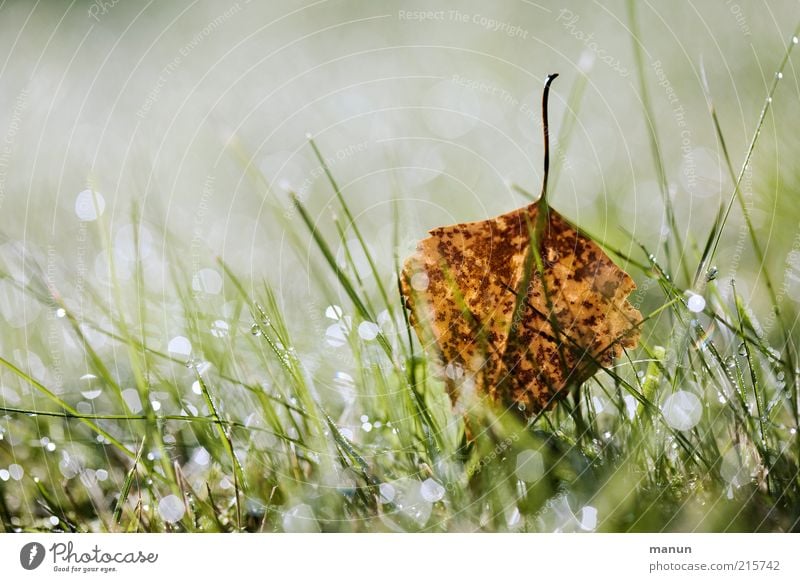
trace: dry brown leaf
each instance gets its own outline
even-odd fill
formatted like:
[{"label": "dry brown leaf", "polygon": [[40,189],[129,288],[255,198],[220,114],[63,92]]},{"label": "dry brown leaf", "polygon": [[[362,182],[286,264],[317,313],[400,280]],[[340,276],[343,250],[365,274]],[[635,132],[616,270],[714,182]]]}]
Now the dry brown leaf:
[{"label": "dry brown leaf", "polygon": [[448,390],[454,403],[464,383],[529,415],[549,408],[571,388],[589,378],[601,366],[609,366],[625,347],[636,347],[642,314],[626,300],[635,286],[633,280],[613,263],[599,247],[548,206],[546,199],[549,158],[548,95],[555,73],[546,78],[542,104],[544,143],[544,176],[541,201],[489,220],[439,227],[418,244],[417,252],[406,260],[401,277],[401,291],[410,314],[410,320],[425,348],[438,354],[444,367]]},{"label": "dry brown leaf", "polygon": [[[406,260],[400,285],[412,323],[422,343],[441,358],[451,399],[456,400],[462,382],[473,382],[478,391],[531,414],[549,408],[573,386],[589,378],[599,365],[608,366],[624,347],[636,347],[642,315],[626,299],[636,285],[593,241],[581,234],[553,209],[533,204],[492,219],[437,228],[418,244],[417,252]],[[535,228],[541,231],[538,257],[530,240]],[[538,212],[547,213],[537,226]]]}]

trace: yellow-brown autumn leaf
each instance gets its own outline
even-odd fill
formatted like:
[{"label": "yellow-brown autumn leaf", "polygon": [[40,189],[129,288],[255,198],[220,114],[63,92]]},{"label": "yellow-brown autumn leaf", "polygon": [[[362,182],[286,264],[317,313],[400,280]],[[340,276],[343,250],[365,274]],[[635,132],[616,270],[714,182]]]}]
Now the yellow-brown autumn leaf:
[{"label": "yellow-brown autumn leaf", "polygon": [[423,344],[438,355],[446,369],[447,385],[454,401],[461,381],[471,381],[481,391],[531,414],[549,407],[573,385],[585,380],[597,370],[597,365],[609,365],[624,347],[636,346],[641,315],[626,299],[636,285],[594,242],[579,232],[552,208],[547,209],[541,232],[540,251],[536,254],[530,240],[540,211],[536,203],[492,219],[437,228],[418,244],[417,252],[406,260],[401,280],[402,292],[413,324]]},{"label": "yellow-brown autumn leaf", "polygon": [[435,228],[417,247],[417,252],[406,260],[401,277],[401,290],[412,324],[425,348],[436,353],[445,369],[448,390],[455,403],[461,383],[470,382],[481,392],[529,414],[549,408],[572,387],[582,382],[622,353],[623,347],[636,347],[642,314],[626,300],[635,286],[633,280],[613,263],[600,247],[570,224],[546,203],[549,148],[547,105],[550,84],[557,75],[549,75],[543,93],[544,177],[541,201],[489,220]]}]

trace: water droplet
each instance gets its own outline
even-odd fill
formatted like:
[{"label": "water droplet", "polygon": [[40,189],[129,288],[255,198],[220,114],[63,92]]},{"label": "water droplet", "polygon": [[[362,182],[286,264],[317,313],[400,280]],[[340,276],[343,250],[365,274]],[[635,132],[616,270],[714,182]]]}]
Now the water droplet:
[{"label": "water droplet", "polygon": [[252,335],[257,337],[262,335],[261,329],[257,323],[253,323],[251,326],[250,331]]},{"label": "water droplet", "polygon": [[186,510],[184,503],[177,495],[168,495],[160,500],[158,506],[158,512],[164,521],[171,523],[176,523],[182,519]]},{"label": "water droplet", "polygon": [[391,503],[395,499],[396,491],[392,485],[388,483],[382,483],[379,487],[380,496],[383,503]]},{"label": "water droplet", "polygon": [[318,533],[320,529],[312,509],[308,504],[300,504],[291,508],[284,513],[282,522],[284,531],[290,533]]},{"label": "water droplet", "polygon": [[596,508],[592,506],[585,506],[581,509],[580,528],[586,531],[593,531],[597,525],[597,515],[598,513]]},{"label": "water droplet", "polygon": [[361,427],[364,432],[371,432],[373,427],[372,423],[368,422],[364,422]]},{"label": "water droplet", "polygon": [[797,36],[793,36],[792,40],[793,44],[798,44],[799,40]]},{"label": "water droplet", "polygon": [[365,414],[363,414],[360,416],[360,420],[363,424],[363,422],[368,422],[369,420],[369,416]]},{"label": "water droplet", "polygon": [[457,380],[461,378],[464,374],[463,367],[458,363],[449,362],[445,368],[445,375],[451,380]]},{"label": "water droplet", "polygon": [[153,411],[158,411],[160,410],[162,405],[160,404],[162,403],[157,400],[152,400],[151,402],[151,406]]},{"label": "water droplet", "polygon": [[429,277],[427,273],[423,271],[415,273],[411,278],[410,283],[412,288],[417,291],[423,291],[427,290],[430,282]]},{"label": "water droplet", "polygon": [[102,394],[102,383],[98,377],[92,374],[86,374],[80,378],[80,392],[83,397],[89,400],[95,399]]},{"label": "water droplet", "polygon": [[56,450],[57,446],[55,443],[51,442],[46,445],[46,450],[49,452],[53,452]]},{"label": "water droplet", "polygon": [[347,318],[346,318],[328,327],[325,333],[325,340],[331,347],[341,347],[347,343],[347,336],[349,333],[349,327],[346,323]]},{"label": "water droplet", "polygon": [[0,480],[4,481],[8,481],[10,477],[8,470],[4,469],[0,469]]},{"label": "water droplet", "polygon": [[194,276],[192,282],[192,287],[194,291],[201,292],[212,295],[218,294],[222,291],[223,281],[222,277],[215,269],[205,268],[197,272]]},{"label": "water droplet", "polygon": [[9,474],[12,479],[18,481],[22,480],[24,474],[24,470],[22,466],[18,464],[11,464],[8,468]]},{"label": "water droplet", "polygon": [[776,76],[779,80],[783,78],[783,73],[779,71],[779,72],[776,73]]},{"label": "water droplet", "polygon": [[177,358],[184,358],[190,356],[192,349],[191,342],[186,337],[180,336],[176,336],[169,341],[167,349],[170,355]]},{"label": "water droplet", "polygon": [[329,305],[325,310],[325,317],[332,320],[337,321],[341,319],[343,315],[343,311],[341,307],[337,305]]},{"label": "water droplet", "polygon": [[706,302],[703,296],[696,294],[691,293],[687,301],[687,307],[691,312],[698,313],[703,311],[706,305]]},{"label": "water droplet", "polygon": [[211,329],[211,333],[214,337],[218,338],[222,338],[227,337],[229,330],[229,325],[226,321],[222,320],[215,320],[212,324]]},{"label": "water droplet", "polygon": [[103,481],[107,480],[109,475],[107,470],[103,469],[98,469],[95,473],[96,479],[99,481]]},{"label": "water droplet", "polygon": [[702,406],[700,401],[696,395],[690,392],[680,390],[667,397],[662,406],[662,412],[667,423],[674,429],[684,431],[689,430],[698,424],[701,418],[702,412]]},{"label": "water droplet", "polygon": [[65,317],[66,313],[66,310],[62,308],[58,308],[55,313],[56,317],[61,318]]},{"label": "water droplet", "polygon": [[377,321],[378,325],[383,333],[386,335],[390,335],[396,333],[396,327],[395,323],[387,309],[378,314]]},{"label": "water droplet", "polygon": [[130,388],[122,391],[121,395],[127,406],[132,413],[138,413],[142,411],[143,407],[138,391],[135,389]]},{"label": "water droplet", "polygon": [[78,458],[71,456],[65,451],[62,454],[62,458],[59,464],[59,469],[62,475],[67,479],[72,479],[80,473],[81,469],[81,464]]},{"label": "water droplet", "polygon": [[718,275],[718,267],[714,266],[712,266],[707,270],[706,275],[706,280],[710,282],[716,279]]},{"label": "water droplet", "polygon": [[372,322],[363,322],[359,325],[358,330],[359,336],[366,341],[370,341],[375,339],[381,331],[378,325]]},{"label": "water droplet", "polygon": [[532,483],[538,481],[544,475],[544,463],[543,458],[540,452],[536,450],[523,450],[517,456],[515,474],[519,479],[528,483]]},{"label": "water droplet", "polygon": [[423,499],[431,503],[437,502],[443,498],[445,493],[445,488],[432,478],[428,478],[420,485],[420,494]]},{"label": "water droplet", "polygon": [[738,348],[738,354],[743,357],[747,357],[747,348],[744,342],[741,342]]},{"label": "water droplet", "polygon": [[517,403],[517,409],[522,412],[524,412],[526,409],[526,405],[524,402],[521,402]]},{"label": "water droplet", "polygon": [[105,201],[103,197],[100,193],[88,189],[79,193],[76,198],[74,207],[77,217],[82,221],[94,221],[104,213],[105,205]]}]

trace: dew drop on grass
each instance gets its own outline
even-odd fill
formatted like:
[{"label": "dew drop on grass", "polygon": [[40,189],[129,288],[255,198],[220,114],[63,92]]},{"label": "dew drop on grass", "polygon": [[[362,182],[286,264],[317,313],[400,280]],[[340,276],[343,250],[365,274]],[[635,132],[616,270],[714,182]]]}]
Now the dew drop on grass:
[{"label": "dew drop on grass", "polygon": [[797,36],[793,36],[792,40],[793,44],[798,44],[799,40]]},{"label": "dew drop on grass", "polygon": [[103,469],[98,469],[95,473],[96,479],[101,482],[107,480],[109,475],[107,470]]},{"label": "dew drop on grass", "polygon": [[102,383],[98,377],[92,374],[86,374],[80,377],[80,385],[81,395],[88,400],[94,400],[102,394]]},{"label": "dew drop on grass", "polygon": [[192,282],[192,287],[194,291],[201,292],[212,295],[218,294],[222,291],[223,280],[221,276],[215,269],[206,268],[198,271],[194,276]]},{"label": "dew drop on grass", "polygon": [[437,502],[443,498],[445,493],[445,488],[439,483],[432,478],[428,478],[420,485],[420,494],[423,499],[431,503]]},{"label": "dew drop on grass", "polygon": [[136,389],[129,388],[122,391],[121,395],[127,406],[132,413],[138,413],[143,410],[143,406],[139,395]]},{"label": "dew drop on grass", "polygon": [[22,466],[18,464],[11,464],[8,468],[9,474],[12,479],[16,481],[21,481],[24,475],[24,470]]},{"label": "dew drop on grass", "polygon": [[250,331],[252,335],[257,337],[262,335],[261,329],[257,323],[253,323],[250,328]]},{"label": "dew drop on grass", "polygon": [[325,340],[327,344],[333,347],[340,347],[346,344],[347,341],[346,336],[346,331],[340,322],[327,327],[325,334]]},{"label": "dew drop on grass", "polygon": [[368,422],[364,422],[361,427],[364,432],[371,432],[373,428],[373,427],[372,423]]},{"label": "dew drop on grass", "polygon": [[741,342],[738,349],[738,354],[743,357],[747,357],[747,350],[746,346],[744,342]]},{"label": "dew drop on grass", "polygon": [[199,381],[195,380],[192,384],[191,389],[194,394],[201,395],[202,393],[202,389],[201,385]]},{"label": "dew drop on grass", "polygon": [[597,510],[595,507],[586,505],[581,509],[580,528],[585,531],[593,531],[597,525]]},{"label": "dew drop on grass", "polygon": [[62,459],[59,463],[59,469],[62,475],[67,479],[71,479],[78,475],[81,469],[80,462],[77,458],[70,456],[67,452],[62,452]]},{"label": "dew drop on grass", "polygon": [[49,522],[52,526],[56,526],[59,525],[60,520],[59,519],[57,516],[50,516],[49,518]]},{"label": "dew drop on grass", "polygon": [[158,512],[164,521],[171,523],[176,523],[182,519],[186,510],[184,503],[177,495],[168,495],[160,500],[158,506]]},{"label": "dew drop on grass", "polygon": [[58,308],[55,313],[55,314],[57,318],[61,318],[65,317],[66,313],[65,309],[61,308]]},{"label": "dew drop on grass", "polygon": [[168,351],[171,356],[179,358],[182,357],[187,357],[191,354],[192,348],[191,343],[185,336],[175,336],[168,342]]},{"label": "dew drop on grass", "polygon": [[391,484],[387,483],[382,483],[379,487],[380,496],[383,503],[391,503],[395,498],[396,493],[395,489]]},{"label": "dew drop on grass", "polygon": [[312,509],[308,504],[300,504],[291,508],[284,513],[282,522],[284,531],[290,533],[319,533],[320,529]]},{"label": "dew drop on grass", "polygon": [[160,410],[162,405],[161,404],[158,400],[152,400],[151,402],[151,406],[153,411],[158,411]]},{"label": "dew drop on grass", "polygon": [[358,331],[359,335],[363,340],[367,341],[371,341],[375,339],[380,332],[380,328],[375,323],[366,321],[359,324]]},{"label": "dew drop on grass", "polygon": [[87,189],[78,194],[75,201],[75,212],[80,221],[94,221],[104,213],[105,205],[105,201],[103,197],[100,193]]},{"label": "dew drop on grass", "polygon": [[662,412],[667,423],[674,429],[683,431],[690,430],[699,423],[702,413],[702,406],[698,397],[690,392],[680,390],[667,397],[662,406]]},{"label": "dew drop on grass", "polygon": [[325,311],[325,317],[332,320],[337,321],[341,319],[343,315],[343,311],[341,307],[337,305],[329,305]]},{"label": "dew drop on grass", "polygon": [[10,476],[9,471],[5,469],[0,469],[0,480],[4,481],[4,482],[9,480]]},{"label": "dew drop on grass", "polygon": [[699,313],[703,311],[706,305],[706,302],[703,296],[696,294],[690,294],[690,295],[687,301],[687,307],[691,312],[695,313]]},{"label": "dew drop on grass", "polygon": [[219,338],[223,338],[227,337],[229,330],[229,325],[226,321],[222,320],[215,320],[212,324],[210,332],[214,337]]}]

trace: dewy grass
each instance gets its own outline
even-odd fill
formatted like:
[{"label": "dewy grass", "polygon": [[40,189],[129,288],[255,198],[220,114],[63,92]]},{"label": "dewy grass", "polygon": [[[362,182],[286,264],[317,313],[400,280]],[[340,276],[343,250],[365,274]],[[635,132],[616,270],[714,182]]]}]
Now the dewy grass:
[{"label": "dewy grass", "polygon": [[[104,394],[89,404],[78,395],[49,386],[19,350],[45,340],[3,328],[0,383],[22,397],[16,402],[0,399],[0,467],[15,467],[0,473],[0,528],[5,531],[791,531],[800,530],[800,499],[797,371],[791,314],[780,308],[772,279],[768,296],[779,326],[781,345],[773,345],[736,288],[731,297],[707,274],[729,213],[735,212],[742,172],[736,174],[734,193],[710,228],[704,249],[688,249],[671,228],[670,254],[662,264],[647,247],[628,237],[635,254],[591,236],[628,266],[641,287],[651,287],[640,347],[586,381],[574,400],[525,423],[512,411],[469,394],[453,408],[446,394],[439,364],[428,357],[411,331],[396,288],[402,257],[396,249],[391,262],[372,254],[347,194],[324,167],[343,221],[316,220],[314,200],[271,191],[238,142],[228,148],[278,216],[298,257],[312,259],[315,300],[302,314],[289,309],[275,286],[242,277],[221,258],[214,263],[224,273],[223,303],[213,304],[191,290],[191,274],[180,268],[180,233],[170,245],[174,310],[193,346],[191,355],[174,355],[147,335],[163,297],[145,285],[144,258],[136,254],[133,290],[115,281],[109,233],[98,232],[112,276],[111,288],[86,290],[83,312],[45,282],[44,270],[30,253],[22,255],[31,276],[23,283],[4,271],[1,278],[50,309],[59,309],[71,342],[79,347],[83,369],[103,382]],[[308,339],[325,333],[315,322],[330,305],[336,344]],[[224,307],[232,322],[223,339],[205,332]],[[394,248],[405,225],[401,199],[391,205]],[[705,294],[703,310],[690,311],[684,284]],[[159,503],[173,495],[186,509],[182,516],[160,511]],[[359,335],[360,324],[376,324],[383,309],[388,313],[374,337]],[[92,342],[99,335],[121,355],[113,361]],[[665,173],[655,130],[649,132],[654,162]],[[762,111],[742,168],[755,150],[765,115]],[[763,259],[757,231],[749,220],[746,224],[756,256]],[[687,279],[683,268],[697,260],[699,280]],[[723,145],[723,122],[712,109],[712,122]],[[352,231],[357,245],[336,256]],[[582,85],[569,100],[576,117]],[[367,257],[365,271],[350,253],[357,250]],[[321,148],[312,141],[313,158],[324,164]],[[298,222],[281,216],[292,205]],[[133,212],[134,233],[145,221]],[[724,144],[729,174],[735,167]]]}]

